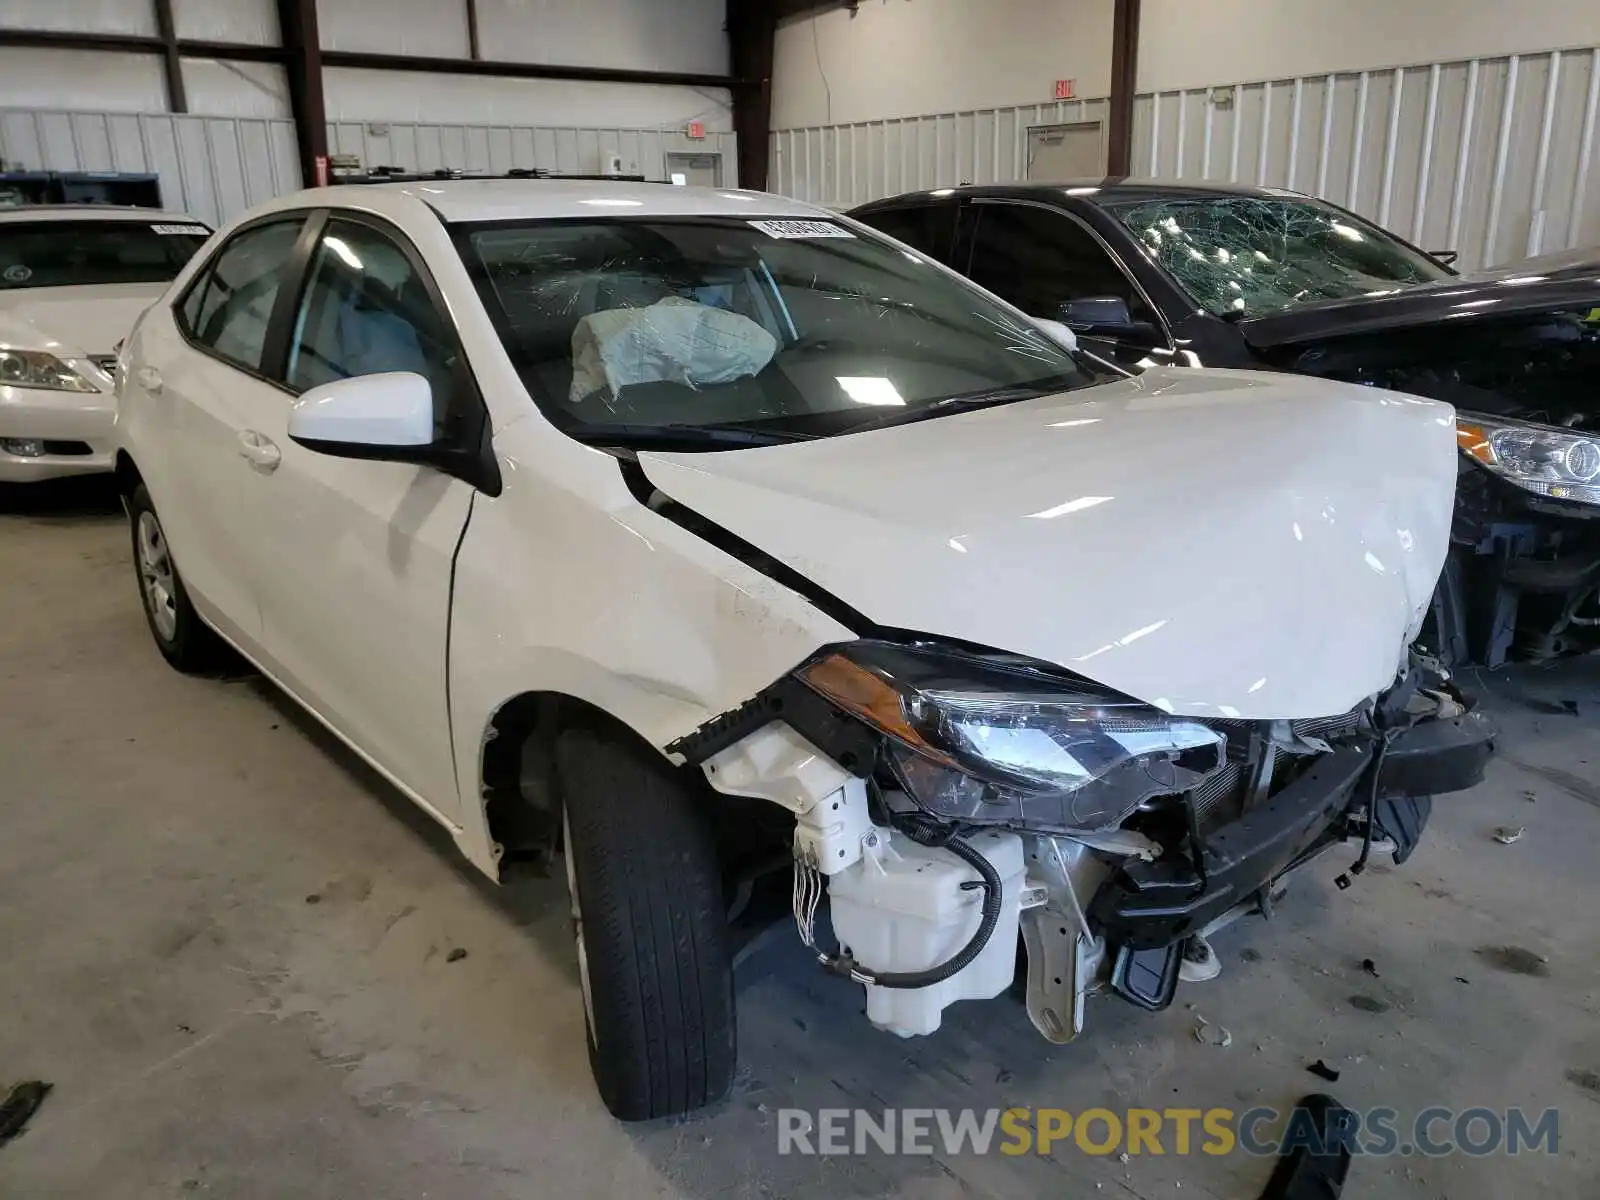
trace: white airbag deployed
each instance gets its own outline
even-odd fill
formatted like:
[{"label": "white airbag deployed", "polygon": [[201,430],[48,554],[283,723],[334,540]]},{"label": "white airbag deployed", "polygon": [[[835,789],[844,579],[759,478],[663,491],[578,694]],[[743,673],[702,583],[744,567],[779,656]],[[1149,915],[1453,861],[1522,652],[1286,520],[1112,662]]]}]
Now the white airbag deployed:
[{"label": "white airbag deployed", "polygon": [[692,388],[725,383],[760,373],[777,352],[777,339],[754,321],[739,314],[703,305],[680,297],[671,297],[646,307],[602,310],[583,317],[574,329],[572,340],[573,376],[569,399],[576,405],[597,392],[612,396],[628,385],[662,381],[679,383]]}]

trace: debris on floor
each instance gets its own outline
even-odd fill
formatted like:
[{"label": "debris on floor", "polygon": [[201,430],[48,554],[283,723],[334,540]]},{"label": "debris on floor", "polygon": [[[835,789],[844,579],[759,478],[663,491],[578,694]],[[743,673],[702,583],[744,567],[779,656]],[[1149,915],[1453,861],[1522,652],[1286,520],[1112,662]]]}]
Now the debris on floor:
[{"label": "debris on floor", "polygon": [[4,1145],[20,1133],[26,1124],[37,1111],[54,1085],[47,1082],[34,1080],[17,1083],[0,1103],[0,1145]]},{"label": "debris on floor", "polygon": [[1351,1143],[1358,1117],[1334,1098],[1325,1094],[1312,1094],[1303,1098],[1293,1111],[1281,1142],[1286,1148],[1260,1200],[1336,1200],[1340,1196],[1352,1162]]},{"label": "debris on floor", "polygon": [[1340,1077],[1340,1071],[1327,1065],[1323,1060],[1319,1059],[1307,1068],[1309,1072],[1329,1082],[1337,1082]]},{"label": "debris on floor", "polygon": [[1495,830],[1493,837],[1495,841],[1505,845],[1510,845],[1520,840],[1526,832],[1526,828],[1522,826],[1501,826]]},{"label": "debris on floor", "polygon": [[1370,957],[1362,960],[1361,966],[1363,971],[1373,977],[1381,977],[1374,960]]},{"label": "debris on floor", "polygon": [[1214,1026],[1200,1014],[1196,1013],[1196,1023],[1192,1031],[1194,1037],[1197,1042],[1219,1048],[1225,1048],[1231,1046],[1233,1039],[1231,1032],[1226,1028],[1219,1025]]},{"label": "debris on floor", "polygon": [[468,955],[468,951],[460,947],[455,947],[449,951],[446,957],[446,963],[453,963],[465,959]]}]

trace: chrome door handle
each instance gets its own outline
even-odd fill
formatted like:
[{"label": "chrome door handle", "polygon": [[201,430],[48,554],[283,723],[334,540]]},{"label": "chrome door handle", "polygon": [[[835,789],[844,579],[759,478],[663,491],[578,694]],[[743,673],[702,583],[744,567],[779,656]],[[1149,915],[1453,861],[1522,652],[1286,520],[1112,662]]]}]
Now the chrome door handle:
[{"label": "chrome door handle", "polygon": [[153,394],[159,394],[163,386],[162,374],[155,368],[148,366],[140,366],[136,373],[137,382],[142,389]]},{"label": "chrome door handle", "polygon": [[252,430],[243,430],[238,433],[240,454],[250,462],[252,466],[264,472],[272,472],[281,464],[281,452],[276,444],[264,435]]}]

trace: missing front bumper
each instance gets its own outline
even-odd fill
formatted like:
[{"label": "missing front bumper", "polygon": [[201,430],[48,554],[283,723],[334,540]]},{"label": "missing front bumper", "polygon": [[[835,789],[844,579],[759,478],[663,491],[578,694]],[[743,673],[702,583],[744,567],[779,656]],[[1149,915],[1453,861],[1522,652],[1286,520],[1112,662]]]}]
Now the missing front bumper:
[{"label": "missing front bumper", "polygon": [[[1328,847],[1348,838],[1349,818],[1366,803],[1357,786],[1372,764],[1375,745],[1333,751],[1281,792],[1205,837],[1200,865],[1185,856],[1125,863],[1101,885],[1089,907],[1090,923],[1115,946],[1157,951],[1198,933],[1237,906],[1264,894],[1274,882]],[[1428,805],[1407,800],[1462,790],[1479,782],[1493,749],[1494,729],[1480,714],[1468,713],[1452,719],[1424,722],[1394,737],[1378,778],[1377,824],[1404,859],[1427,821]]]}]

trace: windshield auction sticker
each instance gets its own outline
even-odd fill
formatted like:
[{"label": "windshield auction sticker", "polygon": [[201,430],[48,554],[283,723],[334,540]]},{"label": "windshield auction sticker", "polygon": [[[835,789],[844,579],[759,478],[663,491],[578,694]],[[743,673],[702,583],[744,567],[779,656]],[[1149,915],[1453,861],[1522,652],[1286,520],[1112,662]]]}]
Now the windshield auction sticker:
[{"label": "windshield auction sticker", "polygon": [[855,238],[854,233],[830,221],[793,219],[789,220],[761,220],[749,221],[750,225],[775,239]]},{"label": "windshield auction sticker", "polygon": [[211,231],[205,226],[196,224],[190,225],[158,224],[151,227],[156,234],[163,235],[180,235],[209,236]]}]

